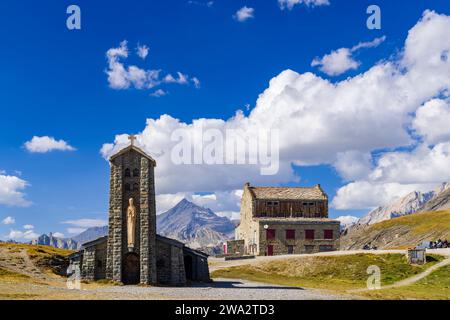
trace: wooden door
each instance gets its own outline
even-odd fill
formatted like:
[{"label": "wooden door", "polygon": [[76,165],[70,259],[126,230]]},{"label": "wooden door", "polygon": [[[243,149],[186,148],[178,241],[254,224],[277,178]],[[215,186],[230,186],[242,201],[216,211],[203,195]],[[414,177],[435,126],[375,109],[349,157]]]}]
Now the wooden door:
[{"label": "wooden door", "polygon": [[273,256],[273,245],[268,245],[267,248],[268,256]]}]

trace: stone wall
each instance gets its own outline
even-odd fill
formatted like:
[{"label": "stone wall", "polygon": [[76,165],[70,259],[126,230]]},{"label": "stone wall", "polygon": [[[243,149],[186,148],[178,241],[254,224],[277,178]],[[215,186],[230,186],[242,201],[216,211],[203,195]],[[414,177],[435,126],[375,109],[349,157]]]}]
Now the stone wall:
[{"label": "stone wall", "polygon": [[141,156],[140,160],[140,235],[141,233],[140,242],[141,254],[140,259],[141,273],[141,284],[155,284],[157,280],[156,253],[156,212],[155,199],[154,176],[154,168],[152,163],[145,157]]},{"label": "stone wall", "polygon": [[170,279],[171,284],[176,285],[185,285],[186,283],[186,276],[184,263],[183,248],[181,247],[175,246],[171,246],[171,251],[170,249],[171,257],[171,281]]},{"label": "stone wall", "polygon": [[157,254],[156,258],[157,276],[157,283],[166,284],[177,286],[186,284],[186,278],[183,260],[183,243],[170,239],[164,237],[158,236],[156,242]]},{"label": "stone wall", "polygon": [[240,255],[244,255],[245,253],[245,241],[243,240],[231,240],[227,241],[227,254]]},{"label": "stone wall", "polygon": [[88,280],[91,281],[95,280],[95,246],[90,246],[92,247],[85,248],[83,252],[83,260],[81,274],[82,279]]},{"label": "stone wall", "polygon": [[123,182],[122,175],[123,177],[121,158],[116,158],[110,162],[110,187],[109,230],[107,250],[106,278],[109,279],[120,282],[122,281],[122,213],[123,209],[122,198]]},{"label": "stone wall", "polygon": [[[186,275],[187,279],[195,281],[199,281],[208,282],[210,281],[208,261],[207,260],[207,255],[206,255],[195,250],[191,249],[187,247],[184,247],[183,250],[184,259],[184,263],[186,271]],[[189,270],[191,270],[191,274],[189,276]]]},{"label": "stone wall", "polygon": [[94,276],[95,280],[104,279],[106,278],[106,274],[107,252],[107,243],[108,242],[104,241],[95,246],[95,274]]},{"label": "stone wall", "polygon": [[163,284],[170,284],[171,280],[171,246],[167,243],[161,241],[157,241],[157,255],[156,259],[157,275],[157,282]]},{"label": "stone wall", "polygon": [[[140,271],[140,283],[145,284],[157,283],[156,258],[156,216],[154,174],[154,162],[132,147],[124,152],[120,153],[111,159],[110,194],[109,231],[107,251],[106,278],[122,282],[122,265],[125,255],[132,252],[138,255]],[[127,210],[130,198],[133,198],[136,209],[135,240],[133,248],[128,248],[127,229]]]},{"label": "stone wall", "polygon": [[236,229],[235,234],[235,240],[244,240],[245,243],[244,254],[257,254],[257,238],[259,231],[259,224],[255,221],[253,217],[254,211],[253,201],[251,193],[247,185],[244,188],[243,194],[241,200],[241,205],[240,214],[241,220],[239,225]]},{"label": "stone wall", "polygon": [[[339,244],[340,226],[338,221],[322,220],[319,219],[314,221],[260,221],[258,251],[258,255],[268,255],[268,245],[273,245],[273,255],[288,254],[289,246],[292,246],[292,254],[314,253],[324,251],[339,250]],[[305,239],[305,230],[314,230],[315,238],[314,240]],[[272,240],[267,240],[267,229],[275,229],[275,238]],[[286,230],[295,230],[295,239],[286,239]],[[324,239],[324,230],[333,230],[333,239]]]}]

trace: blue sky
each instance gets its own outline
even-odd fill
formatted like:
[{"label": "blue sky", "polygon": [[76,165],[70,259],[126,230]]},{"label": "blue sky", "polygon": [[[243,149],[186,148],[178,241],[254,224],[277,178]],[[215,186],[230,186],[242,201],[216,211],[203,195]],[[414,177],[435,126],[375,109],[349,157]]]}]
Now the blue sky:
[{"label": "blue sky", "polygon": [[[376,1],[382,12],[382,30],[369,30],[366,26],[366,9],[373,1],[329,0],[329,5],[309,6],[301,3],[282,11],[277,0],[257,1],[213,1],[212,5],[206,5],[206,1],[191,2],[187,1],[7,1],[0,2],[0,35],[2,39],[0,85],[0,109],[1,115],[0,138],[0,175],[4,190],[0,195],[0,220],[11,216],[15,223],[0,224],[0,237],[5,238],[14,229],[19,240],[26,231],[22,225],[33,224],[35,233],[59,232],[69,237],[74,231],[107,219],[109,166],[100,150],[105,143],[121,144],[115,135],[144,132],[147,119],[159,119],[164,113],[187,124],[198,118],[228,120],[240,108],[246,118],[257,105],[258,96],[270,87],[269,81],[287,69],[300,74],[310,72],[333,85],[362,74],[384,61],[399,61],[409,31],[418,23],[427,8],[441,15],[450,14],[450,3],[444,0],[426,1]],[[349,148],[357,153],[351,160],[352,168],[358,167],[357,159],[369,157],[370,168],[362,168],[368,177],[356,176],[337,169],[337,157],[345,168],[345,146],[330,151],[329,157],[322,154],[328,146],[324,144],[319,156],[310,161],[297,156],[312,150],[301,150],[303,144],[292,144],[293,156],[283,144],[280,155],[294,171],[267,179],[273,185],[322,185],[332,201],[338,190],[356,181],[369,188],[384,182],[370,180],[368,170],[376,172],[379,155],[406,149],[405,157],[423,154],[450,139],[419,130],[421,121],[405,120],[426,102],[443,94],[442,104],[435,108],[447,109],[445,88],[432,88],[403,109],[401,125],[383,123],[382,117],[373,120],[380,123],[374,132],[399,128],[405,123],[415,125],[416,136],[407,128],[413,140],[406,143],[401,133],[389,143],[389,139],[365,144],[363,132],[360,144],[356,132],[349,133]],[[208,198],[198,201],[224,213],[237,212],[235,192],[246,180],[259,181],[240,172],[235,173],[241,179],[222,185],[223,177],[208,169],[197,178],[212,182],[187,187],[183,180],[177,186],[177,178],[165,181],[160,210],[167,208],[185,193],[194,199],[196,194],[222,192],[213,204]],[[119,61],[126,65],[135,65],[144,70],[161,70],[162,76],[181,72],[190,79],[187,84],[163,83],[151,88],[114,88],[108,80],[108,62],[106,54],[110,48],[118,48],[123,40],[127,40],[128,58]],[[350,49],[360,43],[368,43],[383,37],[383,42],[352,51],[350,58],[359,65],[338,75],[330,75],[311,65],[314,58],[321,58],[340,48]],[[43,153],[30,152],[24,145],[35,136],[63,140],[77,150],[55,150]],[[424,189],[439,182],[436,178],[398,181],[393,176],[388,187],[403,193],[415,187]],[[349,214],[359,216],[369,210],[371,202],[366,200],[363,204],[343,204],[343,200],[330,208],[332,217]],[[76,3],[81,9],[82,30],[67,30],[66,25],[66,7]],[[242,22],[233,16],[243,7],[253,8],[253,16]],[[143,60],[134,51],[138,44],[149,46],[148,56]],[[388,104],[377,107],[386,110],[385,118],[399,114]],[[160,97],[151,96],[158,88],[168,94]],[[191,81],[195,76],[201,82],[198,89]],[[157,131],[152,131],[147,139],[158,138]],[[391,186],[397,182],[408,187],[398,189]],[[439,172],[428,174],[447,178]],[[303,97],[308,94],[298,89]],[[293,135],[304,133],[293,130]],[[22,189],[17,185],[26,184]]]}]

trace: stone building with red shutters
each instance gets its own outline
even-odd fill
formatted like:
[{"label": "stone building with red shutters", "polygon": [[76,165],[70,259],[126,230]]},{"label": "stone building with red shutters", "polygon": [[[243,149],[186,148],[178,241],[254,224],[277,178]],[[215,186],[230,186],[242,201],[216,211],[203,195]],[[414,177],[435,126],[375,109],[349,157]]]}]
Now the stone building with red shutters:
[{"label": "stone building with red shutters", "polygon": [[272,255],[312,253],[339,250],[340,221],[328,219],[328,197],[319,184],[313,187],[255,187],[246,182],[244,188],[241,203],[240,222],[235,231],[235,240],[244,240],[244,254],[253,255]]}]

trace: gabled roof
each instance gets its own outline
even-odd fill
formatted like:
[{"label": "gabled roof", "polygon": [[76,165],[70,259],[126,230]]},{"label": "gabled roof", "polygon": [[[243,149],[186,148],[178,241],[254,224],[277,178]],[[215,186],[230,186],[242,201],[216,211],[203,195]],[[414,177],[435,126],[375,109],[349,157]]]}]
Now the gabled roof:
[{"label": "gabled roof", "polygon": [[244,187],[248,188],[253,199],[258,199],[265,200],[263,199],[276,200],[328,200],[328,197],[325,192],[321,188],[319,184],[313,187],[253,187],[248,184]]},{"label": "gabled roof", "polygon": [[136,151],[137,152],[146,158],[153,163],[154,166],[156,166],[156,161],[149,155],[146,152],[139,148],[134,145],[129,145],[129,146],[122,149],[116,153],[112,155],[109,159],[109,161],[113,161],[115,158],[128,152],[132,150]]}]

